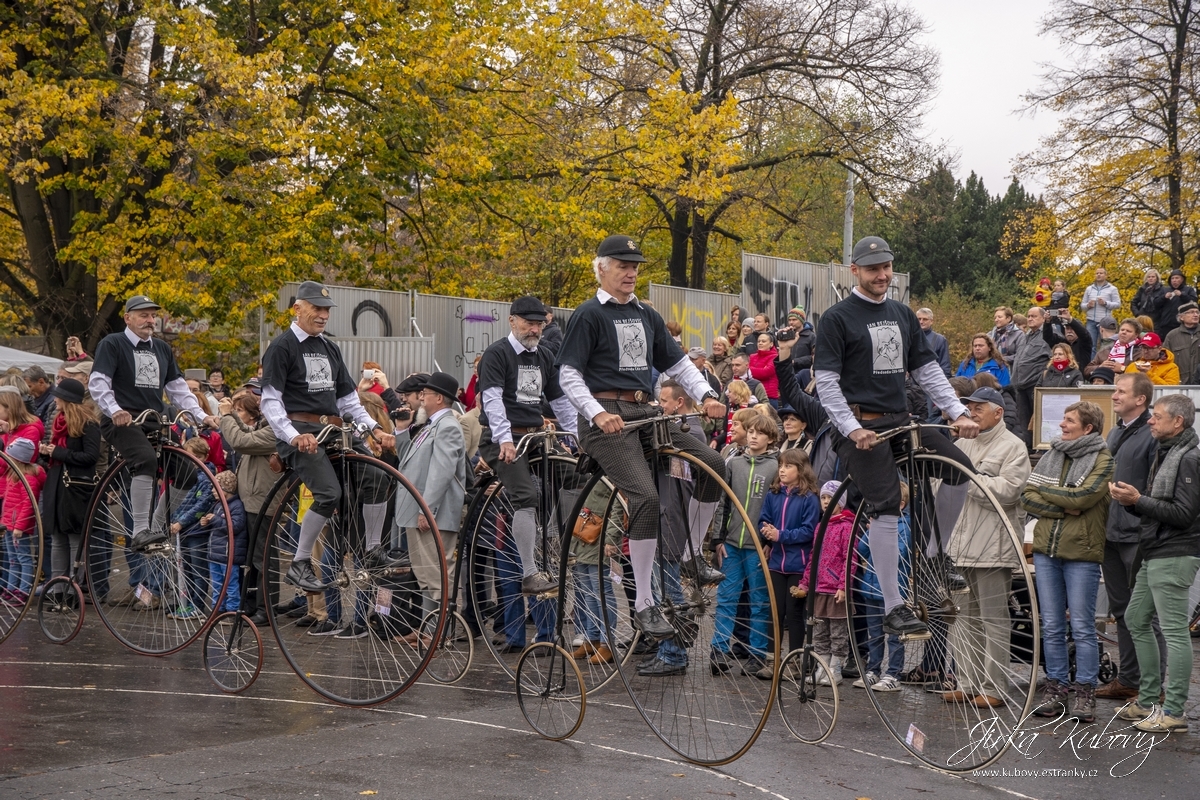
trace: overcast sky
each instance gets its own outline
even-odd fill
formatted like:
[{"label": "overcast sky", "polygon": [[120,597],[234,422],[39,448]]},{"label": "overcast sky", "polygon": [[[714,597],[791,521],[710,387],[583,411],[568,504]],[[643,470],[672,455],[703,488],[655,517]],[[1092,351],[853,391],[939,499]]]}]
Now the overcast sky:
[{"label": "overcast sky", "polygon": [[[931,141],[944,141],[959,158],[954,173],[961,180],[975,170],[991,194],[1003,193],[1011,177],[1013,157],[1036,148],[1039,138],[1054,131],[1054,117],[1041,111],[1035,116],[1019,113],[1025,104],[1021,95],[1037,87],[1044,62],[1065,63],[1054,40],[1038,36],[1039,21],[1049,6],[1045,0],[1007,0],[998,4],[960,0],[908,0],[930,28],[925,41],[941,54],[940,88],[926,118],[926,132]],[[1022,180],[1028,189],[1037,192],[1043,188],[1037,180]]]}]

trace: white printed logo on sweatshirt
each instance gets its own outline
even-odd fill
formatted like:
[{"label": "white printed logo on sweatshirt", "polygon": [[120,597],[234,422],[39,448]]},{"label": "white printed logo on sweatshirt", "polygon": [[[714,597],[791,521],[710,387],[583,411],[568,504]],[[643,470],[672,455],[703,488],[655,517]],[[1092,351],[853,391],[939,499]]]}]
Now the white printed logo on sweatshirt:
[{"label": "white printed logo on sweatshirt", "polygon": [[619,353],[619,371],[641,371],[647,369],[646,357],[647,353],[647,342],[644,325],[641,320],[615,322]]},{"label": "white printed logo on sweatshirt", "polygon": [[335,386],[332,369],[328,357],[321,354],[304,354],[303,356],[306,366],[306,378],[309,392],[313,393],[334,390]]},{"label": "white printed logo on sweatshirt", "polygon": [[155,390],[161,390],[160,377],[160,364],[154,352],[150,351],[134,350],[135,376],[134,385],[139,388],[149,388]]},{"label": "white printed logo on sweatshirt", "polygon": [[542,394],[542,372],[539,366],[518,365],[516,400],[519,404],[538,405]]},{"label": "white printed logo on sweatshirt", "polygon": [[868,329],[872,343],[873,373],[877,375],[904,372],[904,353],[903,342],[898,324],[891,321],[883,321],[868,324]]}]

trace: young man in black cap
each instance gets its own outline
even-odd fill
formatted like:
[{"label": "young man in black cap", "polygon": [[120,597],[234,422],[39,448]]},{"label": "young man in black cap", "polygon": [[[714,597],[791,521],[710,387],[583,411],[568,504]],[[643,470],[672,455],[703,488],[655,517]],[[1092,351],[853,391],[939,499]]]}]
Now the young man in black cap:
[{"label": "young man in black cap", "polygon": [[512,533],[520,557],[522,572],[521,591],[525,594],[544,594],[556,589],[558,576],[538,572],[534,558],[537,530],[537,494],[526,454],[517,459],[516,442],[525,435],[541,430],[544,423],[541,411],[543,398],[548,401],[562,428],[571,433],[577,432],[574,409],[565,398],[559,384],[559,372],[552,353],[539,346],[547,315],[544,305],[534,296],[519,297],[511,306],[509,320],[511,331],[507,338],[494,343],[484,352],[478,368],[478,386],[482,399],[480,454],[501,480],[515,509],[511,522]]},{"label": "young man in black cap", "polygon": [[[318,443],[316,436],[327,424],[341,425],[341,415],[349,413],[355,422],[366,427],[383,447],[394,447],[395,437],[382,431],[358,400],[356,383],[345,364],[338,346],[323,335],[333,304],[327,288],[313,280],[301,283],[293,306],[294,322],[271,342],[264,355],[261,411],[275,434],[279,456],[298,474],[313,495],[314,503],[302,519],[297,547],[285,580],[307,592],[318,592],[327,587],[314,572],[311,561],[312,549],[323,527],[338,507],[343,489],[327,455]],[[364,468],[358,486],[365,502],[362,509],[369,560],[386,562],[381,536],[386,514],[385,485],[378,470]]]},{"label": "young man in black cap", "polygon": [[[657,549],[659,502],[654,480],[643,454],[638,430],[624,430],[624,423],[654,417],[660,411],[650,404],[653,398],[652,367],[678,382],[691,398],[703,400],[706,415],[724,418],[725,406],[668,332],[659,314],[639,301],[634,293],[640,263],[647,261],[636,244],[629,236],[613,235],[601,242],[593,266],[599,286],[596,296],[582,303],[571,316],[559,356],[561,386],[579,415],[580,445],[603,469],[629,503],[629,547],[636,588],[634,623],[652,641],[672,637],[675,631],[656,606],[652,586],[652,571]],[[722,492],[703,472],[697,479],[695,498],[702,511],[691,532],[703,536]],[[726,471],[719,454],[677,429],[673,434],[674,446],[697,456],[721,475]],[[682,567],[705,584],[717,582],[725,577],[705,563],[696,546],[691,549],[692,558]]]},{"label": "young man in black cap", "polygon": [[[947,381],[912,309],[887,297],[892,278],[892,251],[885,239],[869,235],[854,246],[851,270],[857,281],[850,296],[831,307],[820,320],[815,353],[816,379],[819,396],[835,427],[835,448],[870,508],[872,550],[884,597],[885,629],[890,633],[927,637],[929,628],[905,605],[899,589],[898,520],[902,495],[892,447],[877,447],[877,432],[905,424],[911,419],[906,407],[905,375],[909,372],[957,426],[960,438],[975,438],[980,430]],[[939,493],[939,525],[945,535],[952,530],[966,494],[955,488]],[[970,462],[946,436],[922,435],[922,443],[934,452],[952,458],[970,471]],[[907,439],[892,439],[894,447]]]},{"label": "young man in black cap", "polygon": [[134,535],[128,545],[133,551],[141,552],[168,539],[165,525],[151,531],[150,514],[157,460],[155,451],[145,433],[160,428],[157,418],[137,427],[131,425],[133,418],[148,409],[160,413],[164,410],[163,391],[177,407],[188,412],[195,420],[213,428],[218,427],[218,420],[201,407],[187,385],[168,344],[153,337],[160,306],[142,294],[128,299],[125,305],[125,330],[105,337],[97,347],[88,385],[91,396],[102,412],[101,429],[103,437],[127,462],[131,474],[130,499]]}]

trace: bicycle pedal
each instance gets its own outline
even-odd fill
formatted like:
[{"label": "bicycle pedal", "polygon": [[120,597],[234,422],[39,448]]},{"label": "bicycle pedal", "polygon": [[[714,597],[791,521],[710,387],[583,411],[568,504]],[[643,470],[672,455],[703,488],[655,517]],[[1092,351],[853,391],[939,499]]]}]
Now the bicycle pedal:
[{"label": "bicycle pedal", "polygon": [[900,634],[899,637],[901,643],[910,642],[919,642],[928,640],[932,638],[932,632],[927,630],[927,631],[920,633],[914,633]]},{"label": "bicycle pedal", "polygon": [[539,593],[534,596],[537,601],[539,601],[557,598],[559,594],[558,588],[550,591]]}]

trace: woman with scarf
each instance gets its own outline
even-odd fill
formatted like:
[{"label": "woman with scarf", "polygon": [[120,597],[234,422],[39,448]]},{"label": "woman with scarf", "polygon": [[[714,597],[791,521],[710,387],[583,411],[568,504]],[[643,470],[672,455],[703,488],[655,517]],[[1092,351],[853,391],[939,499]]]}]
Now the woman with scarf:
[{"label": "woman with scarf", "polygon": [[1075,387],[1086,383],[1070,346],[1064,343],[1055,344],[1051,352],[1051,357],[1036,385],[1045,388]]},{"label": "woman with scarf", "polygon": [[58,410],[53,418],[50,442],[39,445],[41,454],[49,458],[49,468],[42,498],[44,534],[51,547],[50,577],[59,577],[69,572],[85,526],[85,518],[97,480],[96,467],[100,457],[101,443],[98,410],[86,399],[83,383],[66,377],[51,390]]},{"label": "woman with scarf", "polygon": [[[1051,449],[1040,459],[1022,493],[1021,506],[1036,519],[1033,545],[1037,595],[1041,614],[1043,647],[1047,680],[1040,703],[1033,713],[1040,717],[1072,717],[1086,724],[1095,721],[1095,696],[1099,667],[1098,643],[1095,625],[1095,607],[1104,556],[1109,502],[1109,485],[1115,465],[1103,438],[1103,412],[1098,405],[1084,401],[1067,406],[1060,426],[1062,436],[1051,441]],[[1076,652],[1076,678],[1073,704],[1068,708],[1069,661],[1067,635],[1067,608]]]}]

